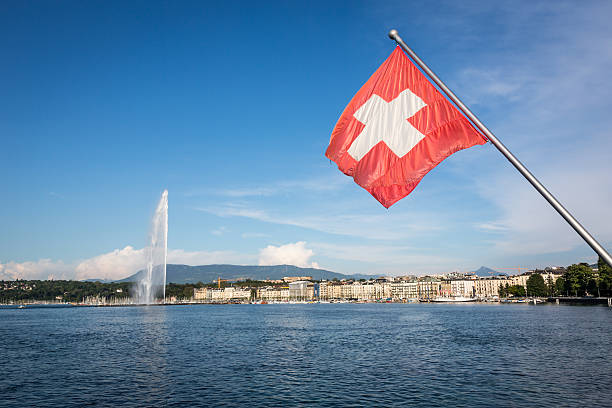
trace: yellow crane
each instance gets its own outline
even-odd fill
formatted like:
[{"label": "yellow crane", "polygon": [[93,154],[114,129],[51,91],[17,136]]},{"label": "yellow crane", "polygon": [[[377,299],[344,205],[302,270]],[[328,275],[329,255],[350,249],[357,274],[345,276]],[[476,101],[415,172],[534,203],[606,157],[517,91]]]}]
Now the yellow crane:
[{"label": "yellow crane", "polygon": [[219,276],[217,281],[218,285],[218,289],[222,288],[221,287],[221,283],[222,281],[226,281],[226,282],[230,280],[226,279],[221,279],[221,277]]}]

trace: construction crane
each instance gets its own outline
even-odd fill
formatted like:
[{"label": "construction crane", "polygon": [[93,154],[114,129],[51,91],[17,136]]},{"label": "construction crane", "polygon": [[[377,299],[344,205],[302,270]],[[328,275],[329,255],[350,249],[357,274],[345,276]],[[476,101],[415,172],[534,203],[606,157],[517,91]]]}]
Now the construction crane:
[{"label": "construction crane", "polygon": [[221,277],[219,276],[217,281],[218,285],[218,289],[222,288],[221,287],[221,283],[222,281],[226,281],[226,282],[230,280],[226,279],[221,279]]}]

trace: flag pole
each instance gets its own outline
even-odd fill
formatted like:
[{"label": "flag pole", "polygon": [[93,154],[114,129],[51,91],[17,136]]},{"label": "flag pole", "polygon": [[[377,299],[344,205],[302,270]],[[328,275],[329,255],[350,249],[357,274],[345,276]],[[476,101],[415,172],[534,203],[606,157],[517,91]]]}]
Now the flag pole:
[{"label": "flag pole", "polygon": [[396,30],[392,29],[388,35],[393,40],[408,54],[421,69],[426,72],[429,76],[457,106],[473,123],[510,162],[533,186],[571,226],[585,241],[606,263],[612,267],[612,258],[608,252],[597,241],[573,216],[506,147],[476,116],[440,79],[415,53],[402,39]]}]

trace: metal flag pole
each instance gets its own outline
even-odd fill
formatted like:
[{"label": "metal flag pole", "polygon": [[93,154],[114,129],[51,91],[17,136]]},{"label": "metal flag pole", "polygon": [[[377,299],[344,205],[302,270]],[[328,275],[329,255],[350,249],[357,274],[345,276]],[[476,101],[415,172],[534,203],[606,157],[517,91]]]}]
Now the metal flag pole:
[{"label": "metal flag pole", "polygon": [[389,37],[397,43],[413,60],[422,69],[426,72],[429,76],[457,106],[490,141],[554,208],[604,261],[612,267],[612,257],[595,239],[572,215],[506,147],[471,111],[440,79],[415,53],[402,39],[396,30],[392,29],[389,33]]}]

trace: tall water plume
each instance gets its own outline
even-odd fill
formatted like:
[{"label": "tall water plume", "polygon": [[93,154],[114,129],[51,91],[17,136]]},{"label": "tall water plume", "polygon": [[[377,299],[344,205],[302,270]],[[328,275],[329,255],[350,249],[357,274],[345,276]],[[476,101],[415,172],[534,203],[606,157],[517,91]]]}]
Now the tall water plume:
[{"label": "tall water plume", "polygon": [[151,228],[149,236],[149,245],[145,248],[146,264],[144,272],[141,276],[140,280],[136,282],[135,289],[134,302],[138,304],[149,304],[158,303],[160,298],[163,304],[165,297],[166,273],[167,249],[168,219],[168,191],[164,190],[151,222]]}]

